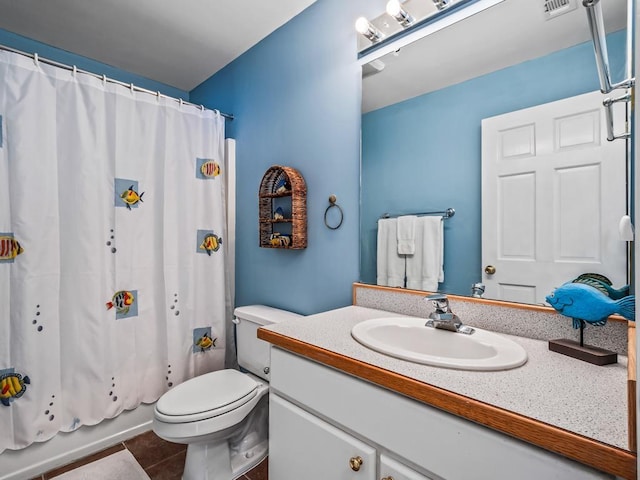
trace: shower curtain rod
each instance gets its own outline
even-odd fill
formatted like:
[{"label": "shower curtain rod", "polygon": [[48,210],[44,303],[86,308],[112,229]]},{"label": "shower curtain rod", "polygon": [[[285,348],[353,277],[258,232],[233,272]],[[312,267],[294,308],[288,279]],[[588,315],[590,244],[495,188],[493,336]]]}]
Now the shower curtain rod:
[{"label": "shower curtain rod", "polygon": [[137,86],[132,83],[128,84],[118,80],[110,78],[105,75],[101,75],[72,66],[54,61],[46,58],[39,57],[37,53],[32,54],[22,51],[0,44],[0,50],[2,50],[18,54],[31,58],[36,62],[41,62],[67,70],[84,74],[90,75],[101,80],[123,86],[135,91],[169,99],[179,103],[182,105],[194,106],[203,110],[211,110],[217,112],[223,117],[230,120],[234,120],[234,115],[222,112],[216,109],[209,109],[201,105],[194,104],[190,102],[177,98],[163,94],[158,91],[153,91]]}]

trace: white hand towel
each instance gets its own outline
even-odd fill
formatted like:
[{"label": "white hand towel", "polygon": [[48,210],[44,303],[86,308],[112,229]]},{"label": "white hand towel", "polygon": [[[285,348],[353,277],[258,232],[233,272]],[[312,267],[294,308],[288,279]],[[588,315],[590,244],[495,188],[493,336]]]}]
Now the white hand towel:
[{"label": "white hand towel", "polygon": [[405,265],[405,258],[398,254],[397,241],[397,219],[379,219],[378,224],[377,247],[377,284],[385,286],[404,287]]},{"label": "white hand towel", "polygon": [[417,216],[413,215],[409,215],[405,216],[401,216],[397,218],[397,230],[398,252],[400,254],[405,254],[412,255],[415,251],[415,225]]},{"label": "white hand towel", "polygon": [[442,217],[436,216],[419,217],[416,221],[416,232],[415,237],[416,249],[413,256],[407,256],[406,272],[407,278],[407,288],[435,292],[438,288],[438,282],[444,280],[443,259],[443,221]]}]

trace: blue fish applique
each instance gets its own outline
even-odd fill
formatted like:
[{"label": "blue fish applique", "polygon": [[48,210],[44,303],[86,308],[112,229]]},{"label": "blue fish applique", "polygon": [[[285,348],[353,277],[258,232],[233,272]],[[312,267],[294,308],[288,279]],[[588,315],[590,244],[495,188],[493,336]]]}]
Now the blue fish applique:
[{"label": "blue fish applique", "polygon": [[580,328],[580,319],[595,326],[605,326],[608,316],[618,313],[628,320],[635,320],[635,296],[631,295],[618,300],[613,300],[596,288],[586,284],[569,282],[558,288],[550,295],[546,297],[546,301],[559,313],[573,319],[573,328]]}]

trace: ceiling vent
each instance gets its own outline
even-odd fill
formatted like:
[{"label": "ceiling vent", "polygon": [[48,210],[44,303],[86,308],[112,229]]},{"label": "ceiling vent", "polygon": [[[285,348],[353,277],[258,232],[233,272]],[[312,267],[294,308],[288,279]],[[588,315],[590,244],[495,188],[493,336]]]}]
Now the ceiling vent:
[{"label": "ceiling vent", "polygon": [[549,20],[574,10],[576,9],[578,0],[544,0],[544,11],[545,19]]}]

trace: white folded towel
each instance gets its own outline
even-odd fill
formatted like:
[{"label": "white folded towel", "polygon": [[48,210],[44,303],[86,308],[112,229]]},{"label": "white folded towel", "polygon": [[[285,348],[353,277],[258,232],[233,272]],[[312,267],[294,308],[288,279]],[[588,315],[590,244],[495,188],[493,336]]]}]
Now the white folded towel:
[{"label": "white folded towel", "polygon": [[397,231],[398,253],[412,255],[415,251],[415,225],[417,216],[413,215],[409,215],[405,216],[401,216],[397,218]]},{"label": "white folded towel", "polygon": [[443,221],[442,217],[436,216],[419,217],[416,221],[415,238],[416,247],[414,255],[406,257],[407,261],[406,266],[407,288],[435,292],[438,288],[438,283],[444,281],[443,256],[443,246],[444,242],[443,227]]},{"label": "white folded towel", "polygon": [[378,220],[377,251],[377,284],[385,286],[404,287],[405,267],[405,257],[398,254],[397,239],[397,219],[382,219]]}]

